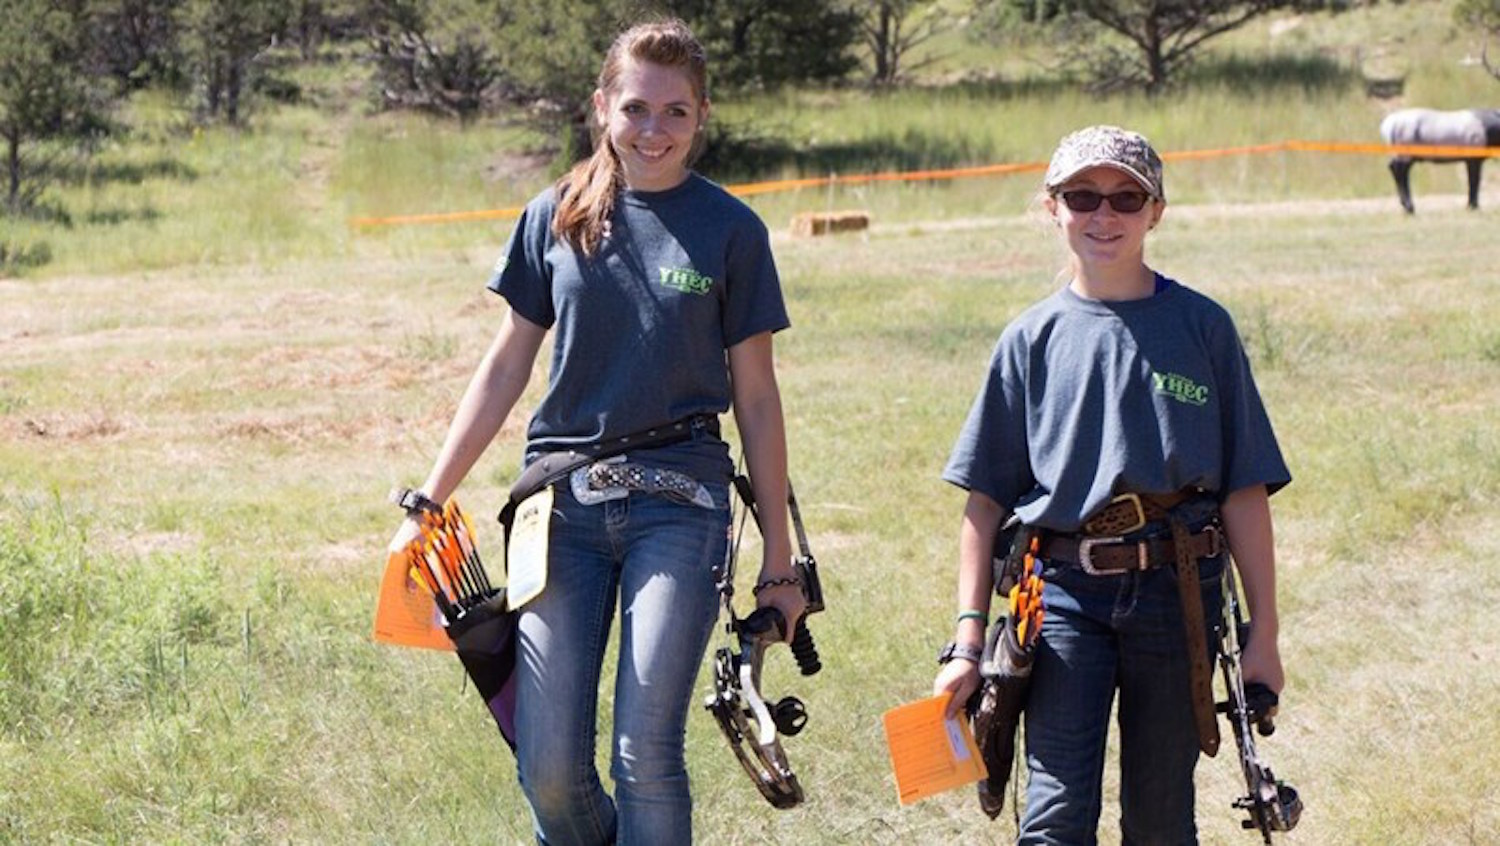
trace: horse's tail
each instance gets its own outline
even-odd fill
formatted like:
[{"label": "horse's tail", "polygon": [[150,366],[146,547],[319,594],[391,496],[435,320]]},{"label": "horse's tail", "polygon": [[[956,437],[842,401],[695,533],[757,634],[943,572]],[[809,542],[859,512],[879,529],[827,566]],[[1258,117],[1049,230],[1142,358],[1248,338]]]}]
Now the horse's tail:
[{"label": "horse's tail", "polygon": [[1486,147],[1500,147],[1500,109],[1478,109],[1473,112],[1484,128],[1486,139]]},{"label": "horse's tail", "polygon": [[[1404,136],[1404,128],[1410,125],[1410,116],[1404,113],[1408,110],[1400,110],[1387,114],[1381,121],[1379,127],[1379,133],[1383,142],[1388,145],[1396,145],[1405,143],[1409,139]],[[1393,156],[1393,160],[1408,158],[1400,155]]]}]

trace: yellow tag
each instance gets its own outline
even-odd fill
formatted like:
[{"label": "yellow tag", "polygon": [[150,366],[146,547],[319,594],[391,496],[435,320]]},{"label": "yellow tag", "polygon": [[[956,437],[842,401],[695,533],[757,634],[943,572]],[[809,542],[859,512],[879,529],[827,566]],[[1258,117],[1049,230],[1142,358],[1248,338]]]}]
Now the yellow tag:
[{"label": "yellow tag", "polygon": [[548,486],[525,500],[517,507],[506,552],[507,601],[510,608],[519,608],[541,593],[545,586],[547,577],[548,537],[553,501],[553,488]]}]

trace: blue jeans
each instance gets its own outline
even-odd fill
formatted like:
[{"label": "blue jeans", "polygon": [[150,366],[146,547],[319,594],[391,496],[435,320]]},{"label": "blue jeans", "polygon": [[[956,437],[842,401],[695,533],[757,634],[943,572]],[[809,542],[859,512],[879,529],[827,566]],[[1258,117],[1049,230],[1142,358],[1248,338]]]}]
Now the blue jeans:
[{"label": "blue jeans", "polygon": [[[691,842],[691,802],[684,753],[686,722],[697,673],[719,610],[714,570],[724,559],[730,521],[726,483],[706,484],[717,507],[708,509],[645,493],[588,506],[577,503],[565,483],[556,487],[549,539],[549,569],[546,589],[523,609],[519,627],[517,679],[517,758],[520,783],[530,804],[539,844],[685,844]],[[614,696],[611,776],[617,793],[613,799],[604,791],[595,763],[596,723],[602,663],[617,600],[621,609],[621,635]]]},{"label": "blue jeans", "polygon": [[[1096,844],[1109,718],[1116,688],[1119,692],[1120,826],[1123,844],[1196,844],[1193,773],[1200,752],[1190,698],[1190,672],[1175,568],[1165,566],[1138,573],[1092,577],[1076,566],[1047,562],[1044,572],[1044,620],[1024,719],[1029,781],[1019,843],[1088,846]],[[1226,557],[1199,561],[1205,618],[1211,625],[1222,610],[1221,579]]]}]

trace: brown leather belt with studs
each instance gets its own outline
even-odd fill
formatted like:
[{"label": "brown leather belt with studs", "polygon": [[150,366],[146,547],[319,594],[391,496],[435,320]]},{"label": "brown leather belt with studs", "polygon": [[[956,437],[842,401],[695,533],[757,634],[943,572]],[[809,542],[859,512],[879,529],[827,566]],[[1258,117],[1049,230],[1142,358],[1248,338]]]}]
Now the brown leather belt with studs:
[{"label": "brown leather belt with studs", "polygon": [[[1159,566],[1175,564],[1177,558],[1176,544],[1170,536],[1132,541],[1116,537],[1090,537],[1070,535],[1047,535],[1040,544],[1039,554],[1046,559],[1079,565],[1085,572],[1095,575],[1107,575],[1131,571],[1148,570]],[[1217,557],[1224,548],[1220,528],[1211,524],[1188,536],[1187,545],[1190,558],[1195,559]]]},{"label": "brown leather belt with studs", "polygon": [[[1039,553],[1043,558],[1078,565],[1089,574],[1102,575],[1151,569],[1160,566],[1174,564],[1177,560],[1176,544],[1170,535],[1143,539],[1128,539],[1123,536],[1140,530],[1150,523],[1168,520],[1170,509],[1194,495],[1191,491],[1164,495],[1142,495],[1130,493],[1117,496],[1088,519],[1079,534],[1045,534],[1040,544]],[[1216,525],[1211,524],[1187,536],[1187,552],[1192,559],[1217,557],[1224,548],[1222,533]]]},{"label": "brown leather belt with studs", "polygon": [[1167,520],[1171,509],[1195,495],[1195,492],[1184,491],[1167,494],[1147,494],[1125,493],[1116,496],[1087,518],[1080,530],[1080,534],[1094,536],[1119,536],[1140,530],[1149,523]]}]

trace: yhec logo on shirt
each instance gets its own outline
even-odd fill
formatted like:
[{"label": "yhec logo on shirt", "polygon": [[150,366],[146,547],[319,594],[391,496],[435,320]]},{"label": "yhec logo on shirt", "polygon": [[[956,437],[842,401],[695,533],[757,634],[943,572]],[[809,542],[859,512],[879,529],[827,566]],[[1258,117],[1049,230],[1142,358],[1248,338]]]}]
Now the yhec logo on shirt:
[{"label": "yhec logo on shirt", "polygon": [[1209,389],[1207,385],[1200,385],[1188,377],[1172,373],[1151,373],[1153,388],[1156,392],[1164,394],[1182,403],[1197,406],[1205,405],[1208,401]]},{"label": "yhec logo on shirt", "polygon": [[707,294],[713,286],[714,280],[710,277],[699,273],[691,268],[676,268],[660,267],[660,284],[684,293],[700,295]]}]

